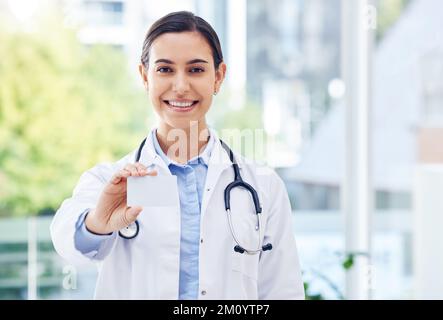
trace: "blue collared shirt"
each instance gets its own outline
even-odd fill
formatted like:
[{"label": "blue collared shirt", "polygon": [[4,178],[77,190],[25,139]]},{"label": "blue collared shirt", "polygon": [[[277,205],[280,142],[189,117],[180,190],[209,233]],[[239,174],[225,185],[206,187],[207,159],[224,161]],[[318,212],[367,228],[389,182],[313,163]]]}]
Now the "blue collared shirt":
[{"label": "blue collared shirt", "polygon": [[199,257],[200,235],[200,218],[201,206],[210,155],[214,142],[214,138],[211,134],[207,145],[200,155],[190,160],[184,165],[174,162],[167,157],[162,150],[158,142],[155,130],[152,135],[153,139],[153,144],[156,152],[163,160],[170,170],[172,174],[177,176],[180,203],[181,217],[180,263],[179,286],[179,299],[198,299],[199,275]]},{"label": "blue collared shirt", "polygon": [[[151,134],[153,145],[157,154],[160,156],[169,169],[172,174],[177,176],[180,203],[181,217],[180,263],[179,286],[179,299],[198,299],[199,274],[200,217],[202,200],[210,155],[212,151],[215,139],[213,135],[210,136],[207,146],[199,156],[190,160],[184,165],[174,162],[166,156],[159,144],[156,134],[156,129],[154,129]],[[77,224],[77,231],[75,234],[75,241],[76,247],[79,251],[88,256],[94,256],[97,252],[100,245],[103,240],[111,236],[109,235],[95,235],[87,230],[84,222],[85,212],[80,217]]]}]

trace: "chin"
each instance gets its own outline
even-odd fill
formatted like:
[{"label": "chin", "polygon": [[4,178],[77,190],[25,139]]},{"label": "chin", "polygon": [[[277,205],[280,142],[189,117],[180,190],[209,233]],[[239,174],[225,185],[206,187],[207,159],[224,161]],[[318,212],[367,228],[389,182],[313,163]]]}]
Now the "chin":
[{"label": "chin", "polygon": [[173,128],[182,129],[186,129],[190,128],[191,124],[191,123],[195,123],[199,121],[198,119],[169,119],[171,120],[167,121],[168,125],[172,127]]}]

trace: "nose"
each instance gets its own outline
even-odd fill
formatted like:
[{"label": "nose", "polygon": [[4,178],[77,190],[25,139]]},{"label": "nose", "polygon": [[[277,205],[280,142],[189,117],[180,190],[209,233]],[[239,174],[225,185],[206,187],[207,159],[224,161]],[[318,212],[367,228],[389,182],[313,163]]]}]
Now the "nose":
[{"label": "nose", "polygon": [[177,93],[179,95],[183,95],[187,93],[190,89],[190,85],[189,80],[185,74],[181,73],[177,73],[176,77],[174,79],[173,87],[173,91]]}]

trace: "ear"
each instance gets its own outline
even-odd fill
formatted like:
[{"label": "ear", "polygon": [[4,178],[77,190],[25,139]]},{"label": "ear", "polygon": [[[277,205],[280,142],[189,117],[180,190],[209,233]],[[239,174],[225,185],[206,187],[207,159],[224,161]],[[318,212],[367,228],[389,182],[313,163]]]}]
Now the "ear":
[{"label": "ear", "polygon": [[216,74],[214,86],[214,92],[218,92],[219,91],[225,77],[227,67],[225,63],[223,62],[222,61],[219,65],[218,69],[216,70]]},{"label": "ear", "polygon": [[143,84],[147,91],[148,89],[148,79],[146,71],[144,66],[140,62],[139,67],[139,72],[142,79]]}]

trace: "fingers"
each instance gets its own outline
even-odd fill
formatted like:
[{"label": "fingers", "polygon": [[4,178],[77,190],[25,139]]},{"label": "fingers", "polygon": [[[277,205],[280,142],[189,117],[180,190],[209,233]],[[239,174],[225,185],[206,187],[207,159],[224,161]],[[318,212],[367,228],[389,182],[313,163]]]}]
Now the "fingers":
[{"label": "fingers", "polygon": [[138,162],[134,164],[134,166],[137,170],[137,172],[139,175],[140,176],[144,176],[148,175],[153,176],[157,175],[157,171],[155,170],[149,170],[142,164]]},{"label": "fingers", "polygon": [[125,224],[128,225],[136,220],[138,216],[143,209],[143,208],[138,206],[136,207],[129,207],[126,209],[125,216]]},{"label": "fingers", "polygon": [[116,184],[120,183],[120,182],[123,178],[125,179],[132,174],[128,171],[124,169],[119,171],[111,178],[111,183]]},{"label": "fingers", "polygon": [[129,171],[131,176],[140,176],[141,174],[141,170],[143,169],[143,165],[139,163],[135,163],[135,164],[130,163],[125,166],[123,170]]},{"label": "fingers", "polygon": [[158,174],[156,170],[151,170],[153,171],[146,172],[146,174],[144,175],[157,176],[157,174]]},{"label": "fingers", "polygon": [[142,164],[138,162],[133,164],[128,164],[121,170],[115,174],[111,180],[112,184],[118,184],[123,179],[125,179],[130,176],[145,176],[147,175],[154,176],[158,175],[156,170],[152,170],[148,171],[148,169]]}]

